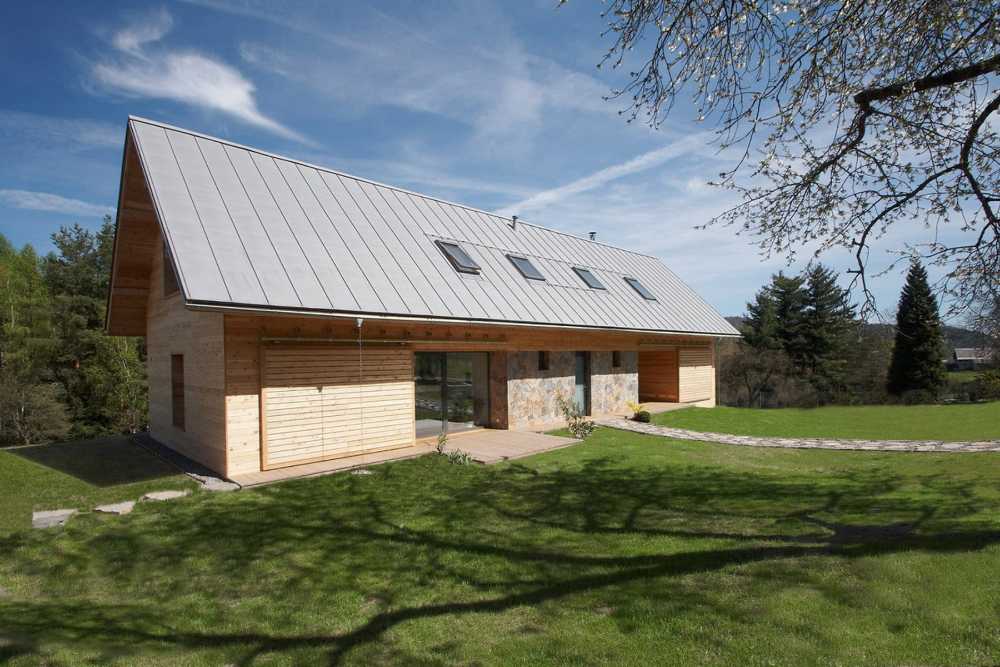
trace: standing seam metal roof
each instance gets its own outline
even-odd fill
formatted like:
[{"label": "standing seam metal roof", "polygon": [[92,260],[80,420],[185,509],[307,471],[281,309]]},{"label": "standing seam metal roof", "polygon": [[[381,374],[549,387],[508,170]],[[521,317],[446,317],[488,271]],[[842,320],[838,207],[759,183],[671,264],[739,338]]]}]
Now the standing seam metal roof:
[{"label": "standing seam metal roof", "polygon": [[[514,227],[503,217],[292,160],[133,116],[128,122],[183,293],[189,304],[240,306],[250,308],[521,323],[725,335],[738,335],[729,323],[656,258],[520,221]],[[456,272],[434,241],[456,241],[483,268],[478,275]],[[525,280],[507,258],[509,252],[530,258],[547,280]],[[572,268],[588,268],[608,289],[589,289]],[[644,300],[623,278],[637,277],[658,300]]]}]

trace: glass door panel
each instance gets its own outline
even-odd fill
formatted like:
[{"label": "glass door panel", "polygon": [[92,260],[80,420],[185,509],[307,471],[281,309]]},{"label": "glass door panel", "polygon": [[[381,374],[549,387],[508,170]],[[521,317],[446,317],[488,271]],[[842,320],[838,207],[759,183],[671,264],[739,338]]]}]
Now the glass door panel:
[{"label": "glass door panel", "polygon": [[446,358],[447,392],[447,427],[449,432],[467,430],[488,425],[489,414],[488,391],[489,393],[488,353],[447,353]]},{"label": "glass door panel", "polygon": [[417,438],[437,436],[444,428],[444,391],[445,387],[444,376],[445,354],[436,352],[415,352],[414,357],[415,391],[415,429]]},{"label": "glass door panel", "polygon": [[589,400],[590,389],[589,354],[586,352],[575,352],[575,385],[574,402],[576,407],[582,415],[589,415],[590,411]]}]

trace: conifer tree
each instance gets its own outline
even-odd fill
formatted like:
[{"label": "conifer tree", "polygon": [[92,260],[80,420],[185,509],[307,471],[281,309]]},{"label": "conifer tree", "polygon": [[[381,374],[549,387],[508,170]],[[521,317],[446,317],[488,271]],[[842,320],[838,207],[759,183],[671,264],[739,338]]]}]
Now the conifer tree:
[{"label": "conifer tree", "polygon": [[912,392],[924,392],[930,396],[936,395],[945,382],[942,360],[944,347],[937,301],[930,288],[926,272],[918,260],[913,260],[898,305],[895,342],[888,375],[887,386],[890,393],[898,396]]},{"label": "conifer tree", "polygon": [[805,316],[804,336],[807,342],[806,350],[803,361],[810,374],[810,381],[816,390],[821,402],[827,402],[833,399],[838,391],[842,390],[846,371],[846,360],[854,324],[855,307],[850,304],[848,292],[837,284],[837,276],[830,268],[817,264],[806,272],[806,292],[807,310]]},{"label": "conifer tree", "polygon": [[777,326],[777,336],[781,342],[781,346],[798,369],[803,369],[809,354],[809,340],[807,336],[807,294],[804,288],[804,279],[799,276],[787,276],[779,272],[772,280],[770,291],[775,303]]}]

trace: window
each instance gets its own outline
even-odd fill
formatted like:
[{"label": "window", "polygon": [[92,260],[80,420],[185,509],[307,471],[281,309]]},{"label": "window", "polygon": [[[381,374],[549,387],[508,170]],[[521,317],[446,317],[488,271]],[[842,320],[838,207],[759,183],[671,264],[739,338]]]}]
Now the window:
[{"label": "window", "polygon": [[481,268],[458,244],[446,241],[437,240],[436,243],[457,271],[467,273],[476,274],[480,273]]},{"label": "window", "polygon": [[587,269],[578,267],[574,267],[574,270],[587,285],[589,287],[593,289],[598,289],[603,290],[607,288],[596,278],[592,272]]},{"label": "window", "polygon": [[179,286],[171,257],[164,245],[163,256],[163,293],[164,297],[173,295],[179,291]]},{"label": "window", "polygon": [[625,277],[624,280],[638,293],[646,300],[656,301],[656,297],[646,289],[644,285],[635,278]]},{"label": "window", "polygon": [[521,256],[507,254],[508,258],[525,278],[535,280],[545,281],[545,278],[529,259]]},{"label": "window", "polygon": [[612,368],[620,368],[622,365],[622,359],[620,351],[612,351]]},{"label": "window", "polygon": [[550,356],[549,352],[545,351],[539,351],[538,354],[538,371],[545,371],[549,370],[550,366]]},{"label": "window", "polygon": [[173,425],[181,430],[185,430],[184,377],[184,359],[182,354],[171,355],[171,383],[172,417]]}]

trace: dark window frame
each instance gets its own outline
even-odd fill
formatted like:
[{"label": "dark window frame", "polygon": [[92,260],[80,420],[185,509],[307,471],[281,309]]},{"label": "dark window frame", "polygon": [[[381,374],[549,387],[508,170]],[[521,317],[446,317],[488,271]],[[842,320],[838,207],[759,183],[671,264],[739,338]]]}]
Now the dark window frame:
[{"label": "dark window frame", "polygon": [[184,354],[171,354],[171,400],[172,420],[173,426],[183,431],[186,431],[185,420],[185,392],[184,369]]},{"label": "dark window frame", "polygon": [[546,371],[550,370],[551,366],[551,357],[549,351],[539,351],[537,359],[537,366],[539,371]]},{"label": "dark window frame", "polygon": [[604,290],[608,289],[605,286],[590,269],[574,266],[573,269],[578,276],[590,289]]},{"label": "dark window frame", "polygon": [[[547,279],[528,257],[514,254],[507,254],[506,256],[509,260],[521,274],[525,278],[531,280],[546,281]],[[523,266],[519,262],[527,263],[527,267]]]},{"label": "dark window frame", "polygon": [[612,368],[622,368],[622,355],[621,351],[612,351],[612,363],[611,361]]},{"label": "dark window frame", "polygon": [[481,273],[481,267],[464,249],[461,245],[456,242],[441,240],[436,240],[435,243],[457,272],[477,275]]},{"label": "dark window frame", "polygon": [[645,300],[652,301],[657,301],[657,299],[638,279],[631,277],[623,277],[624,281]]}]

